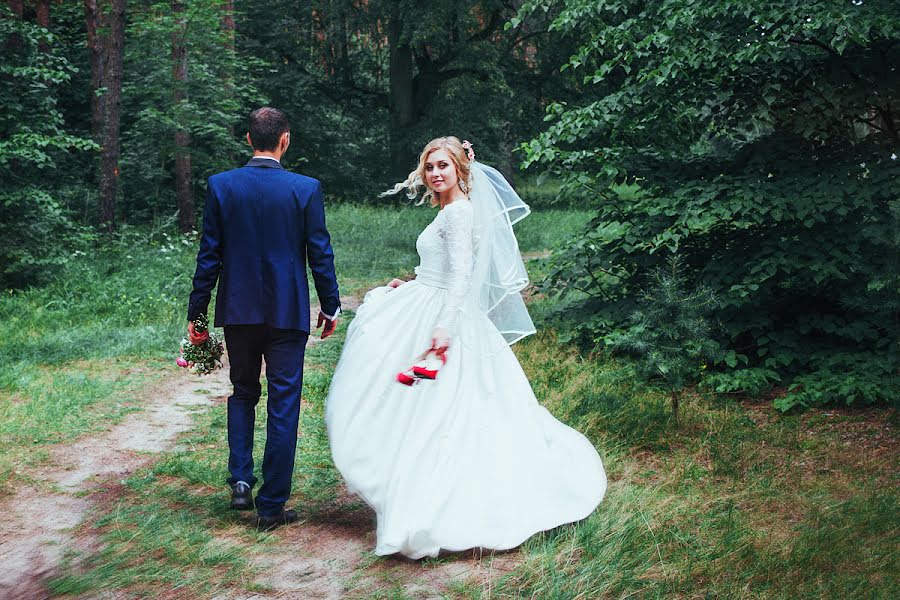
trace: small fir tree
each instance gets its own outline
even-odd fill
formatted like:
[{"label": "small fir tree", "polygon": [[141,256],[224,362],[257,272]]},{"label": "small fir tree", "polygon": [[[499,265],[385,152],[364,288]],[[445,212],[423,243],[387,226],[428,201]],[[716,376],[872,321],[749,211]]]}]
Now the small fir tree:
[{"label": "small fir tree", "polygon": [[719,303],[711,289],[701,285],[688,292],[689,283],[683,274],[678,255],[673,254],[665,267],[659,267],[651,273],[649,286],[641,292],[639,304],[642,308],[631,315],[631,328],[622,332],[615,332],[606,338],[607,345],[612,350],[640,356],[639,372],[648,379],[661,379],[671,398],[673,414],[677,422],[680,397],[685,387],[698,382],[708,362],[715,362],[721,359],[721,349],[711,335],[712,328],[707,316]]}]

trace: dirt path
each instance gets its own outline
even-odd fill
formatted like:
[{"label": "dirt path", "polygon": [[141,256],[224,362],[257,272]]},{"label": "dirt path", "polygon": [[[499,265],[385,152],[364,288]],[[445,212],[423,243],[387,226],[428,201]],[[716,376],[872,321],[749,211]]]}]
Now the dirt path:
[{"label": "dirt path", "polygon": [[105,433],[80,439],[71,444],[58,446],[52,450],[50,464],[33,475],[33,484],[17,488],[14,496],[3,502],[5,517],[0,525],[0,598],[43,598],[48,596],[43,582],[54,573],[67,550],[92,549],[96,540],[72,537],[71,530],[91,515],[93,508],[87,494],[111,479],[122,479],[135,470],[150,463],[156,454],[174,447],[178,435],[192,427],[192,413],[212,404],[212,398],[229,394],[227,371],[223,369],[203,379],[184,373],[148,391],[142,411],[131,414]]},{"label": "dirt path", "polygon": [[[231,391],[227,367],[202,378],[181,372],[147,391],[141,411],[133,413],[108,430],[52,449],[50,463],[34,474],[29,485],[18,487],[14,495],[0,502],[6,518],[0,524],[0,598],[30,599],[50,597],[45,582],[58,571],[62,559],[72,550],[86,556],[100,550],[99,540],[72,533],[88,529],[78,526],[91,519],[96,509],[91,500],[95,492],[111,481],[119,481],[156,460],[159,453],[176,448],[178,435],[192,428],[194,414],[222,401]],[[232,592],[221,599],[320,598],[366,597],[374,590],[401,589],[415,598],[440,598],[452,580],[466,579],[489,586],[494,579],[510,569],[516,561],[514,553],[486,556],[458,555],[426,566],[417,561],[392,560],[373,562],[370,551],[374,546],[374,520],[363,511],[350,516],[337,515],[333,521],[303,522],[275,531],[277,541],[251,557],[261,576],[254,583],[271,593]],[[127,597],[109,590],[103,598]],[[321,343],[319,337],[312,335],[309,344]],[[344,305],[354,309],[359,303],[352,300]]]},{"label": "dirt path", "polygon": [[265,553],[254,558],[254,565],[259,568],[259,577],[252,583],[272,591],[264,593],[240,593],[220,596],[220,600],[331,599],[351,598],[360,599],[370,598],[379,592],[386,597],[410,597],[420,599],[439,599],[449,597],[449,585],[456,581],[464,581],[487,590],[497,578],[511,571],[520,559],[516,552],[491,554],[459,553],[431,563],[391,557],[374,562],[371,552],[375,544],[374,519],[357,522],[307,522],[278,530],[278,543],[268,547]]}]

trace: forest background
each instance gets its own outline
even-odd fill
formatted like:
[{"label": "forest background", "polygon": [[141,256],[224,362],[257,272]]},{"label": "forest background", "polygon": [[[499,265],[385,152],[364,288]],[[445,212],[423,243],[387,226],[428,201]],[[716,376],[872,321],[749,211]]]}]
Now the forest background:
[{"label": "forest background", "polygon": [[81,594],[100,589],[154,596],[214,597],[222,593],[290,592],[290,577],[258,584],[258,562],[289,555],[233,518],[223,499],[224,416],[215,398],[175,446],[166,449],[120,481],[94,474],[85,487],[61,492],[52,470],[70,474],[74,446],[106,448],[95,437],[147,416],[173,385],[173,354],[181,337],[207,176],[245,163],[250,153],[243,139],[249,111],[266,103],[286,110],[293,130],[285,166],[323,181],[347,318],[336,336],[308,351],[302,439],[294,493],[308,526],[284,533],[284,543],[349,532],[354,557],[326,577],[350,597],[415,597],[422,574],[460,566],[451,559],[404,566],[370,556],[371,516],[342,492],[321,422],[324,397],[354,303],[371,287],[413,272],[415,236],[432,216],[426,208],[376,198],[379,192],[408,175],[424,142],[448,133],[473,142],[478,159],[501,169],[535,212],[516,229],[534,286],[525,292],[540,333],[513,346],[543,405],[594,442],[610,475],[609,496],[589,520],[537,536],[493,571],[493,557],[475,558],[481,580],[445,578],[428,589],[450,597],[897,597],[897,484],[900,479],[896,405],[900,396],[900,140],[900,4],[887,0],[658,2],[563,0],[464,1],[350,0],[333,2],[210,0],[5,0],[0,9],[0,473],[9,519],[0,537],[43,532],[15,516],[20,494],[90,504],[71,535],[90,544],[47,543],[67,558],[42,572],[29,557],[25,568],[44,594]]},{"label": "forest background", "polygon": [[558,324],[565,336],[589,350],[615,346],[636,354],[653,354],[640,314],[654,270],[676,253],[685,302],[697,289],[713,294],[696,316],[709,324],[668,334],[684,347],[673,386],[703,380],[717,393],[761,393],[778,385],[780,409],[827,403],[868,404],[896,399],[898,340],[898,8],[894,2],[663,2],[509,1],[419,3],[402,0],[258,3],[208,0],[162,2],[113,0],[66,2],[7,0],[0,25],[3,44],[0,129],[0,283],[9,290],[45,284],[65,261],[105,240],[117,230],[175,219],[181,232],[195,231],[209,174],[241,165],[249,154],[243,140],[249,110],[264,103],[282,107],[291,119],[294,141],[285,166],[321,179],[332,202],[377,202],[377,193],[412,170],[418,149],[433,136],[451,134],[473,141],[479,159],[498,167],[514,183],[538,190],[530,203],[592,210],[596,218],[553,253],[542,289],[561,298]]}]

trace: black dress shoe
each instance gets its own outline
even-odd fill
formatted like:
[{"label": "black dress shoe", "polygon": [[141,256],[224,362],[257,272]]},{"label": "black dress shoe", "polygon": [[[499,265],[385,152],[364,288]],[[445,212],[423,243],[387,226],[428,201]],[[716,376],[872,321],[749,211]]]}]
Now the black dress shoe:
[{"label": "black dress shoe", "polygon": [[271,516],[258,516],[257,529],[261,531],[268,531],[287,524],[297,521],[299,517],[295,510],[283,510],[279,513]]},{"label": "black dress shoe", "polygon": [[254,504],[250,486],[243,482],[238,482],[232,486],[232,493],[230,507],[234,510],[250,510],[254,508]]}]

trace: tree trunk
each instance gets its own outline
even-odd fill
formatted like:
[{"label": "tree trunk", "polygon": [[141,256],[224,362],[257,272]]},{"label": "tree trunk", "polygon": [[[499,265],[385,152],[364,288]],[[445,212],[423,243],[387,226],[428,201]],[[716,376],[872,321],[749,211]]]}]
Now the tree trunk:
[{"label": "tree trunk", "polygon": [[[179,226],[182,233],[191,232],[195,227],[195,211],[191,185],[191,157],[190,150],[191,140],[190,133],[185,127],[179,127],[175,134],[175,189]],[[181,106],[186,96],[185,87],[187,79],[186,23],[184,19],[184,4],[179,0],[173,0],[172,9],[175,19],[175,26],[172,33],[173,80],[173,104],[177,122],[182,121]]]},{"label": "tree trunk", "polygon": [[[36,0],[36,23],[45,29],[50,29],[50,0]],[[39,50],[44,53],[49,53],[49,47],[47,43],[42,40],[39,44]]]},{"label": "tree trunk", "polygon": [[396,13],[391,20],[388,27],[389,59],[389,91],[391,176],[402,179],[409,173],[413,159],[409,155],[410,130],[415,120],[414,110],[413,61],[412,47],[405,43],[401,44],[402,22],[400,15]]},{"label": "tree trunk", "polygon": [[223,12],[221,22],[222,29],[226,34],[226,48],[233,51],[235,47],[235,31],[234,8],[234,4],[233,0],[224,0],[222,3],[222,10]]},{"label": "tree trunk", "polygon": [[92,138],[99,143],[100,139],[100,126],[102,122],[102,108],[104,96],[97,93],[102,86],[103,76],[102,44],[97,32],[99,23],[98,0],[84,0],[87,40],[91,69],[90,101],[91,105],[91,120]]},{"label": "tree trunk", "polygon": [[888,109],[878,108],[878,113],[882,123],[884,131],[888,134],[894,144],[900,143],[900,135],[898,135],[898,129],[894,119],[893,113]]},{"label": "tree trunk", "polygon": [[458,39],[456,32],[451,30],[455,45],[454,51],[433,58],[427,46],[416,50],[403,38],[403,27],[404,19],[399,2],[395,2],[387,27],[387,38],[389,50],[389,84],[388,105],[390,114],[391,162],[392,176],[405,177],[416,159],[411,154],[412,135],[416,125],[422,120],[437,97],[441,86],[446,82],[463,74],[477,72],[471,68],[454,68],[449,66],[462,50],[468,40],[487,39],[500,21],[497,13],[492,15],[489,23],[483,31],[465,40]]},{"label": "tree trunk", "polygon": [[346,10],[342,10],[339,16],[339,26],[340,48],[339,69],[343,84],[348,87],[352,87],[353,82],[351,65],[349,55],[349,44],[347,20]]},{"label": "tree trunk", "polygon": [[[7,4],[12,12],[14,17],[21,20],[24,16],[24,5],[23,0],[8,0]],[[5,42],[7,50],[15,50],[22,47],[22,40],[19,34],[14,33],[9,36]]]},{"label": "tree trunk", "polygon": [[[499,143],[498,154],[498,158],[496,168],[514,188],[516,185],[516,179],[518,172],[516,168],[514,152],[515,146],[509,142],[509,138],[504,134],[503,141]],[[505,126],[503,130],[505,134],[509,131]]]},{"label": "tree trunk", "polygon": [[123,73],[124,38],[126,0],[111,0],[108,14],[104,73],[104,85],[107,89],[105,94],[100,173],[100,223],[106,223],[107,231],[112,231],[115,226],[115,209],[119,174],[118,163],[120,151],[120,108]]},{"label": "tree trunk", "polygon": [[679,400],[680,400],[678,392],[672,391],[671,394],[671,399],[673,414],[676,424],[679,419]]},{"label": "tree trunk", "polygon": [[84,0],[86,25],[92,72],[91,82],[92,132],[95,141],[101,146],[99,176],[98,219],[101,227],[111,233],[115,227],[115,209],[119,174],[118,163],[120,151],[120,107],[123,71],[124,37],[126,0]]},{"label": "tree trunk", "polygon": [[[225,0],[222,4],[222,12],[221,27],[225,35],[225,50],[229,55],[233,55],[235,50],[235,34],[234,5],[233,0]],[[233,97],[234,91],[233,75],[230,71],[226,76],[225,86],[225,92],[229,97]],[[229,125],[229,133],[232,138],[235,136],[235,128],[233,123]]]}]

